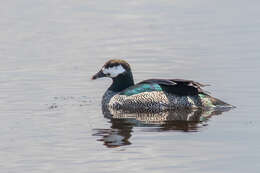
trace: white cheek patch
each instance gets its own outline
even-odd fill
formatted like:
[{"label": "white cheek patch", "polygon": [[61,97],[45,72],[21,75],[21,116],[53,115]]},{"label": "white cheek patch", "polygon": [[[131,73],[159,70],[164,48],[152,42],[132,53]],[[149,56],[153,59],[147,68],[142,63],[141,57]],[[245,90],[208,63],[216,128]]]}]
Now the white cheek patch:
[{"label": "white cheek patch", "polygon": [[110,78],[111,76],[113,78],[126,71],[122,66],[123,65],[117,65],[119,66],[115,66],[107,68],[103,68],[102,70],[104,74],[110,74]]}]

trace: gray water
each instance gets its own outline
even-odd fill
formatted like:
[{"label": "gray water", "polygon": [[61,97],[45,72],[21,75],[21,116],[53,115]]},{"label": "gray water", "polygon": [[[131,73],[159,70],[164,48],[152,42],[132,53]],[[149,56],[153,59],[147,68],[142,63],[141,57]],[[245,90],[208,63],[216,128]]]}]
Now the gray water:
[{"label": "gray water", "polygon": [[[15,0],[11,1],[1,1],[0,10],[0,104],[0,171],[9,173],[18,172],[31,172],[36,173],[51,172],[76,173],[135,172],[199,172],[228,172],[257,172],[260,168],[260,141],[259,137],[260,125],[260,84],[259,80],[260,68],[260,51],[259,47],[260,35],[260,1],[256,0],[245,1],[241,0],[159,0],[107,1],[103,0],[91,1],[67,0]],[[131,64],[136,82],[149,78],[179,78],[190,79],[212,85],[206,88],[212,95],[236,106],[236,109],[213,116],[206,121],[193,124],[141,125],[133,125],[120,120],[111,120],[103,116],[100,103],[102,95],[111,83],[110,79],[89,80],[109,58],[123,58]]]}]

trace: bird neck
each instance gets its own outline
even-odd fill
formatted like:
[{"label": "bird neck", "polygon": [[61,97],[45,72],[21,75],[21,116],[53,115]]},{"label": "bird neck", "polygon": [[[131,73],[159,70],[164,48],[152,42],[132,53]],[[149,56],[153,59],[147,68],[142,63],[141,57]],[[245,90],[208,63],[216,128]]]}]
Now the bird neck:
[{"label": "bird neck", "polygon": [[113,82],[111,86],[110,85],[109,90],[111,90],[115,92],[119,92],[129,87],[134,85],[134,81],[133,76],[131,72],[127,72],[129,73],[124,73],[119,75],[115,78],[113,78]]}]

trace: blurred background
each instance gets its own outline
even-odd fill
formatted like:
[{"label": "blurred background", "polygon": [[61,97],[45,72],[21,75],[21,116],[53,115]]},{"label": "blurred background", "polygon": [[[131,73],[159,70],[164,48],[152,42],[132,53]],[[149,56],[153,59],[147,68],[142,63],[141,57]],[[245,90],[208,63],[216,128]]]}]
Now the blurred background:
[{"label": "blurred background", "polygon": [[[107,1],[103,0],[92,1],[72,0],[15,0],[11,1],[1,1],[0,12],[0,104],[0,140],[0,171],[5,172],[101,172],[176,172],[257,172],[260,167],[258,163],[260,159],[259,119],[260,84],[258,75],[260,71],[259,45],[260,37],[260,1],[225,0],[156,0]],[[97,72],[108,59],[119,58],[127,60],[131,65],[136,82],[149,78],[179,78],[190,79],[212,85],[206,88],[214,96],[236,106],[234,110],[213,117],[205,123],[197,123],[195,129],[190,132],[183,129],[129,126],[123,122],[113,122],[103,116],[100,103],[102,95],[112,82],[108,79],[90,80],[91,76]]]}]

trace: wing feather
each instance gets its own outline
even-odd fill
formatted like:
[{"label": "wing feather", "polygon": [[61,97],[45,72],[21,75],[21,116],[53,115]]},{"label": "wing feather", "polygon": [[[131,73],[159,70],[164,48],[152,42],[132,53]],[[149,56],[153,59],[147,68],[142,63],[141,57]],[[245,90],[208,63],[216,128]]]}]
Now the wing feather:
[{"label": "wing feather", "polygon": [[208,94],[208,92],[203,90],[201,87],[209,86],[204,84],[190,80],[178,79],[149,79],[147,80],[142,81],[138,84],[150,83],[148,84],[159,84],[163,89],[163,91],[179,95],[196,95],[200,93],[207,94]]}]

